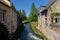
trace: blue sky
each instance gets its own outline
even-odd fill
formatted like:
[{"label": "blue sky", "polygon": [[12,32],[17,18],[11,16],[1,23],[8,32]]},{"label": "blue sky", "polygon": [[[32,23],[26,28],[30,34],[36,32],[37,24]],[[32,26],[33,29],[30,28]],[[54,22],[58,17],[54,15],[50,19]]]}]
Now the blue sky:
[{"label": "blue sky", "polygon": [[44,5],[45,5],[50,1],[48,0],[11,0],[11,3],[12,1],[14,5],[17,10],[21,10],[19,9],[23,10],[24,9],[26,13],[27,17],[29,15],[31,8],[32,2],[34,2],[36,7],[39,8],[39,6]]}]

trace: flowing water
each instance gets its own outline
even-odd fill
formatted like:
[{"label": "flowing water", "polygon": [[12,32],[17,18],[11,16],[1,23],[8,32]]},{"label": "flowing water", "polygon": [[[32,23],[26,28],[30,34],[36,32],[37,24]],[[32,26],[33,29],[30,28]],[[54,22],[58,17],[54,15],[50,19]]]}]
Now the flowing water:
[{"label": "flowing water", "polygon": [[21,36],[20,40],[43,40],[39,37],[38,37],[35,35],[34,34],[30,27],[30,26],[29,22],[28,24],[26,24],[25,28]]}]

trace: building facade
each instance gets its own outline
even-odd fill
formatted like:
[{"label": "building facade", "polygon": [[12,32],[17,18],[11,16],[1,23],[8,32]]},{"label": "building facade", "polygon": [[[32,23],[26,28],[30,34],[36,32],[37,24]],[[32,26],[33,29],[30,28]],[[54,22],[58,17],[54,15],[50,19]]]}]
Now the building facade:
[{"label": "building facade", "polygon": [[12,3],[8,0],[0,0],[0,22],[4,24],[7,28],[9,32],[10,33],[15,32],[15,31],[17,27],[17,13],[15,9],[13,8]]},{"label": "building facade", "polygon": [[[40,7],[40,9],[39,9],[38,24],[42,24],[40,26],[50,26],[50,24],[60,24],[60,3],[59,2],[60,2],[60,0],[54,0],[53,1],[52,0],[45,7],[43,6]],[[39,20],[39,19],[41,19]],[[51,17],[52,16],[52,17]],[[39,25],[38,26],[39,26]]]},{"label": "building facade", "polygon": [[[51,23],[60,24],[60,0],[55,0],[53,4],[52,4],[48,10],[48,16],[50,16],[49,19],[51,20],[50,23],[51,25]],[[54,18],[51,18],[51,14],[53,17]],[[54,13],[54,17],[53,15]]]},{"label": "building facade", "polygon": [[45,6],[47,7],[43,7],[43,5],[41,9],[41,6],[39,10],[38,23],[38,27],[43,34],[46,35],[49,40],[60,40],[60,0],[50,0],[50,2]]}]

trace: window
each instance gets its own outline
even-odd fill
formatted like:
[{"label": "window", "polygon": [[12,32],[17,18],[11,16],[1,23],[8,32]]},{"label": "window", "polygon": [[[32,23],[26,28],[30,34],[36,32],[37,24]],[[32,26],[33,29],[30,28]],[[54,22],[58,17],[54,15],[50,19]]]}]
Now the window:
[{"label": "window", "polygon": [[48,26],[47,21],[47,17],[45,17],[45,25]]},{"label": "window", "polygon": [[5,10],[1,9],[0,10],[0,22],[5,23],[6,16],[5,13],[6,13]]},{"label": "window", "polygon": [[5,22],[6,17],[5,12],[3,12],[2,17],[2,21]]}]

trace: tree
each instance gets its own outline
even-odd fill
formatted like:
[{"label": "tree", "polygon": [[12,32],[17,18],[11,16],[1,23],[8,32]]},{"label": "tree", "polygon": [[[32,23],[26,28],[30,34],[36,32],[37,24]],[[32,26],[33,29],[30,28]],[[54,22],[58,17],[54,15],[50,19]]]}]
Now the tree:
[{"label": "tree", "polygon": [[25,10],[20,11],[22,10],[19,11],[20,18],[22,21],[26,20],[26,15]]},{"label": "tree", "polygon": [[32,3],[32,6],[31,11],[29,16],[29,20],[30,22],[33,21],[37,21],[37,8],[36,8],[34,3]]},{"label": "tree", "polygon": [[26,14],[25,10],[22,10],[22,14],[23,20],[26,20]]},{"label": "tree", "polygon": [[18,40],[18,38],[20,38],[23,31],[25,27],[24,26],[22,22],[23,21],[22,18],[23,17],[22,14],[21,10],[19,11],[17,11],[17,28],[14,35],[15,38],[13,39],[16,40],[14,39]]}]

